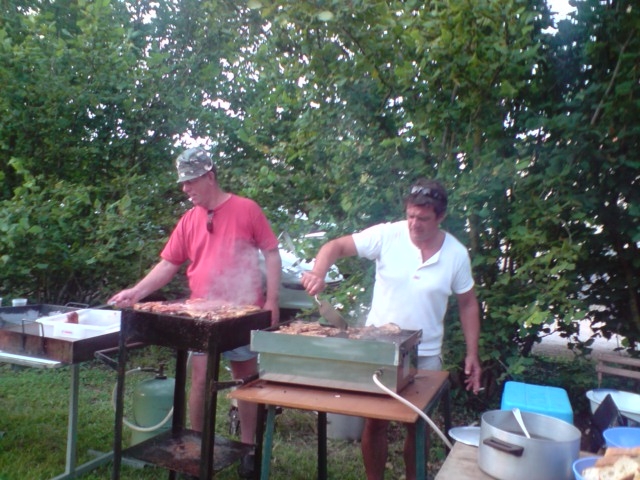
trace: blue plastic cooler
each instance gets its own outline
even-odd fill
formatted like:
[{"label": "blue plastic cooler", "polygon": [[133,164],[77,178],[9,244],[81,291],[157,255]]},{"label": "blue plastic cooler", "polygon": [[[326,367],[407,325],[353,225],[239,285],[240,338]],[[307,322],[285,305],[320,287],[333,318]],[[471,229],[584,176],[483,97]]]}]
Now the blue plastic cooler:
[{"label": "blue plastic cooler", "polygon": [[557,387],[535,385],[512,381],[508,381],[505,385],[502,397],[501,406],[501,410],[510,410],[514,408],[518,408],[523,411],[551,416],[567,422],[573,424],[573,411],[567,393],[564,389]]}]

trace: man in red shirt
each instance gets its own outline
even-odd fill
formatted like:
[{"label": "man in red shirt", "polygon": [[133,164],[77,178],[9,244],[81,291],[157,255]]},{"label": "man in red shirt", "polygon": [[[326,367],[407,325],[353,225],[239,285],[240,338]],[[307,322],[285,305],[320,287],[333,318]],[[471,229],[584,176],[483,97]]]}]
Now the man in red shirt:
[{"label": "man in red shirt", "polygon": [[[185,262],[189,262],[186,272],[192,299],[204,299],[239,305],[256,305],[270,311],[272,326],[279,322],[278,294],[281,270],[281,261],[278,249],[278,241],[260,207],[252,200],[225,191],[218,185],[216,168],[210,156],[201,148],[192,148],[182,153],[177,159],[178,181],[194,205],[180,219],[160,255],[161,259],[149,273],[133,287],[120,291],[109,300],[121,308],[131,306],[168,283]],[[192,382],[189,401],[189,412],[192,429],[202,431],[206,369],[206,358],[204,354],[195,353],[192,357]],[[233,379],[245,378],[258,372],[257,355],[250,351],[248,345],[222,354],[230,363]],[[241,442],[254,445],[257,414],[256,405],[238,402],[241,430]],[[244,458],[241,464],[241,476],[251,476],[252,458]],[[264,257],[266,269],[266,297],[263,288],[259,259],[260,251]]]}]

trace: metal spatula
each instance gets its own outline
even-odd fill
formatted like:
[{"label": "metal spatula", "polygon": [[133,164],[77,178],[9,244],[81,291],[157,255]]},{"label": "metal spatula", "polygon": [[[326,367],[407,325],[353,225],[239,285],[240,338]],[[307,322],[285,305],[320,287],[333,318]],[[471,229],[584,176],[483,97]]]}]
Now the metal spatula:
[{"label": "metal spatula", "polygon": [[321,299],[320,300],[316,294],[315,300],[318,305],[320,315],[331,324],[331,325],[344,331],[346,331],[348,327],[346,320],[342,316],[328,301]]}]

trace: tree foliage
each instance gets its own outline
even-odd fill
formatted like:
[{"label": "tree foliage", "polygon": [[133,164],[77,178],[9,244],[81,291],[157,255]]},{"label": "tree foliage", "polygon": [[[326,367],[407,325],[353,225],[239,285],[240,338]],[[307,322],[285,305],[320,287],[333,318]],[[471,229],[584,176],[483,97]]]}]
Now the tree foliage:
[{"label": "tree foliage", "polygon": [[[452,193],[446,227],[469,247],[483,310],[483,361],[492,375],[500,376],[526,367],[525,357],[542,334],[556,327],[576,340],[577,319],[588,318],[600,334],[622,333],[632,351],[640,338],[638,173],[639,13],[631,1],[578,1],[576,13],[555,25],[543,0],[437,0],[433,2],[362,0],[344,2],[269,0],[243,2],[197,0],[147,2],[66,0],[62,1],[4,1],[0,29],[1,128],[0,289],[41,301],[95,301],[134,281],[151,266],[179,213],[189,206],[174,183],[173,158],[186,143],[201,142],[212,148],[224,187],[258,200],[277,229],[297,234],[323,228],[333,236],[403,217],[401,198],[408,184],[418,176],[439,177]],[[351,259],[340,266],[350,278],[342,298],[356,306],[367,302],[371,280],[371,265]],[[452,304],[449,352],[452,362],[460,361],[462,340]],[[589,343],[574,342],[575,351],[588,352]]]}]

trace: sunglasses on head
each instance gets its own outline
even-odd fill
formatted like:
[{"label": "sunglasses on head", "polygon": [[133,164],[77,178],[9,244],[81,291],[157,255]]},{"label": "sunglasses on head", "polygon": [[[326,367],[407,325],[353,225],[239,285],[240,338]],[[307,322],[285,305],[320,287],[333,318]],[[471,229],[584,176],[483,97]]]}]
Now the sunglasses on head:
[{"label": "sunglasses on head", "polygon": [[206,228],[209,233],[213,233],[213,225],[214,211],[212,210],[208,210],[207,215],[207,219]]},{"label": "sunglasses on head", "polygon": [[421,195],[425,197],[431,198],[435,200],[439,200],[444,201],[444,196],[440,193],[428,187],[418,186],[413,186],[410,191],[410,195]]}]

